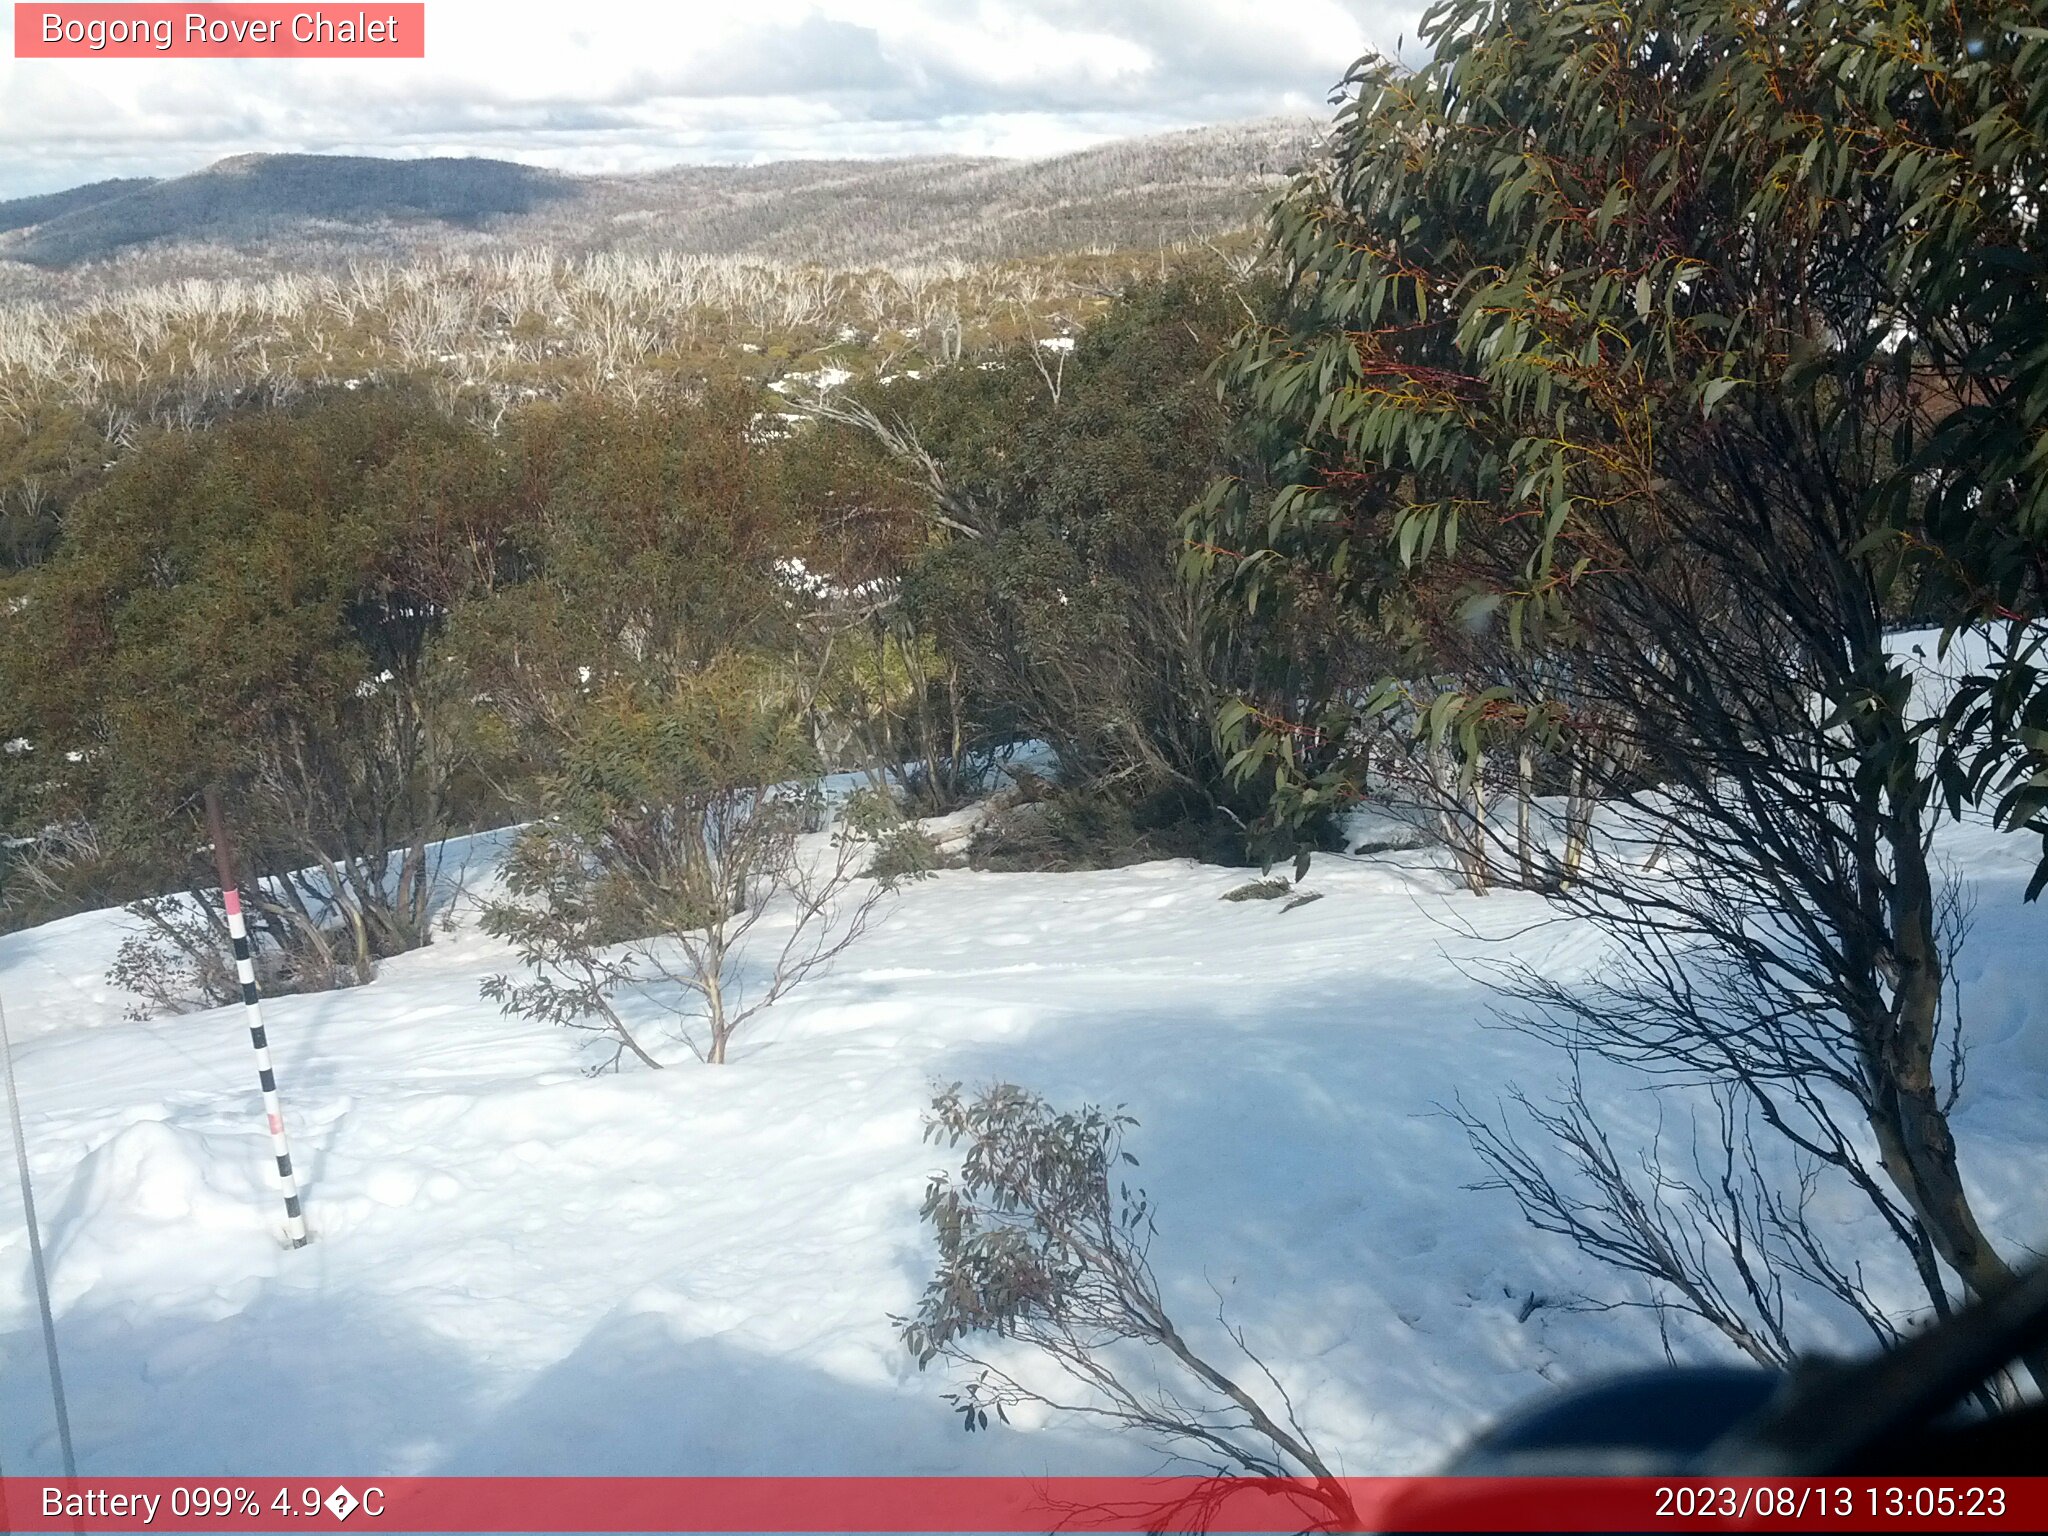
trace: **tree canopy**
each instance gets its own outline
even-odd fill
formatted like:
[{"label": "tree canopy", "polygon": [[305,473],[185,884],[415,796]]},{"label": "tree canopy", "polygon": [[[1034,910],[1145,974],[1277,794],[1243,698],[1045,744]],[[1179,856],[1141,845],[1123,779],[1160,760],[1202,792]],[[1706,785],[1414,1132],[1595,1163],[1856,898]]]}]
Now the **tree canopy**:
[{"label": "tree canopy", "polygon": [[[1413,72],[1376,58],[1358,66],[1326,161],[1300,177],[1272,220],[1289,287],[1281,319],[1243,334],[1224,375],[1259,438],[1263,474],[1219,484],[1192,520],[1195,568],[1256,606],[1291,580],[1371,611],[1407,636],[1494,624],[1515,650],[1568,650],[1583,637],[1590,609],[1662,530],[1699,515],[1698,478],[1746,434],[1796,457],[1890,606],[1948,625],[2008,623],[2000,655],[1952,716],[1945,775],[1955,796],[2002,783],[2008,823],[2038,822],[2048,785],[2020,758],[2044,748],[2038,616],[2048,558],[2048,314],[2038,213],[2048,172],[2045,32],[2028,5],[1738,5],[1719,0],[1554,5],[1515,0],[1445,0],[1426,13],[1430,62]],[[1234,718],[1243,762],[1289,760],[1300,743],[1339,740],[1356,701],[1328,700],[1307,719]],[[1484,688],[1449,687],[1425,697],[1430,723],[1467,741],[1521,703]],[[1293,776],[1299,802],[1342,790],[1346,769],[1324,758]],[[1829,705],[1852,711],[1883,679],[1860,677]]]}]

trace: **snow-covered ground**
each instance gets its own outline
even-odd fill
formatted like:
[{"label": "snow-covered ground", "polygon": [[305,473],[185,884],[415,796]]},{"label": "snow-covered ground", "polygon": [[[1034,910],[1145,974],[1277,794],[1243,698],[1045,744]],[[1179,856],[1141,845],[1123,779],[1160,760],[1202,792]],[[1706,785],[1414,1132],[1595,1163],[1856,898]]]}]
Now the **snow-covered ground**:
[{"label": "snow-covered ground", "polygon": [[[1616,1291],[1619,1280],[1526,1228],[1506,1195],[1467,1190],[1480,1169],[1440,1105],[1456,1093],[1481,1106],[1517,1083],[1539,1095],[1559,1074],[1552,1052],[1487,1024],[1489,1000],[1466,964],[1490,949],[1466,925],[1565,975],[1598,964],[1598,943],[1584,930],[1540,925],[1537,897],[1463,894],[1420,852],[1316,861],[1313,905],[1219,901],[1246,873],[1171,861],[1087,875],[945,873],[905,888],[886,920],[832,971],[763,1014],[730,1063],[585,1077],[581,1035],[502,1017],[476,986],[510,957],[467,920],[363,989],[271,1002],[266,1011],[315,1243],[286,1252],[239,1009],[133,1023],[103,977],[127,919],[102,912],[0,939],[0,994],[12,1022],[80,1462],[99,1473],[1071,1473],[1154,1469],[1147,1447],[1051,1422],[969,1436],[896,1342],[888,1316],[911,1309],[931,1263],[917,1211],[928,1177],[950,1160],[920,1134],[933,1083],[1013,1079],[1062,1104],[1126,1104],[1161,1227],[1153,1253],[1172,1310],[1219,1351],[1218,1306],[1283,1377],[1317,1441],[1353,1474],[1426,1470],[1470,1427],[1555,1383],[1660,1358],[1651,1317],[1525,1304]],[[1958,1121],[1966,1166],[1994,1230],[2011,1243],[2048,1240],[2041,1105],[2048,1100],[2048,905],[2019,905],[2032,844],[1965,829],[1944,845],[1976,886],[1976,927],[1960,968],[1972,1062]],[[21,1476],[58,1464],[12,1171],[0,1185],[0,1465]],[[1631,1090],[1603,1106],[1618,1138],[1655,1120],[1651,1098]]]}]

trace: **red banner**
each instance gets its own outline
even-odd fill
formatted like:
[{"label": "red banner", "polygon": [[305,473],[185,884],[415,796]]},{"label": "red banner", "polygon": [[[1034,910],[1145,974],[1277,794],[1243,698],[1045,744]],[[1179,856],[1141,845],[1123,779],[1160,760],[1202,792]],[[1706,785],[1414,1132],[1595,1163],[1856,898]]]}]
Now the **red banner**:
[{"label": "red banner", "polygon": [[341,1529],[383,1532],[902,1532],[1383,1531],[2036,1531],[2048,1529],[2048,1478],[1862,1479],[1522,1478],[1345,1478],[1332,1481],[1192,1478],[369,1478],[105,1478],[0,1480],[0,1531],[156,1531],[272,1532]]},{"label": "red banner", "polygon": [[407,3],[374,3],[366,6],[202,3],[190,5],[81,3],[63,4],[14,4],[14,55],[19,58],[344,58],[420,59],[425,57],[425,4],[418,0]]}]

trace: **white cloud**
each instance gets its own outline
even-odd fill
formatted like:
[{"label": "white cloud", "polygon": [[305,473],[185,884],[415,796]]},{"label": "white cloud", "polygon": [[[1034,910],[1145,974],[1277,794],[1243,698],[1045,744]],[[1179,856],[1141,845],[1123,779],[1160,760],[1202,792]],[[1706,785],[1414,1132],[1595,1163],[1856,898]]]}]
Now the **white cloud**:
[{"label": "white cloud", "polygon": [[429,0],[427,58],[421,61],[73,60],[0,59],[0,198],[111,176],[182,174],[231,153],[267,151],[490,155],[575,170],[641,169],[681,162],[908,153],[1056,154],[1123,134],[1320,107],[1325,93],[1360,52],[1414,32],[1409,0],[714,0],[654,7],[626,0]]}]

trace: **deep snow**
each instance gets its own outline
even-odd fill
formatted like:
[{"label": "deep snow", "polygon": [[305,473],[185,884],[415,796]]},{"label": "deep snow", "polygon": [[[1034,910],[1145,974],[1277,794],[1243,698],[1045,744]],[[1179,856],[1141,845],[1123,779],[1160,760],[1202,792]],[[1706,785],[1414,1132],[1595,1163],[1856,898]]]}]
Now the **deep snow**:
[{"label": "deep snow", "polygon": [[[81,1465],[103,1474],[1082,1472],[1156,1469],[1150,1448],[1055,1422],[968,1436],[895,1340],[888,1316],[911,1308],[931,1263],[916,1213],[928,1177],[949,1159],[920,1135],[933,1083],[1010,1078],[1061,1103],[1126,1104],[1162,1231],[1153,1251],[1170,1306],[1219,1352],[1218,1306],[1279,1372],[1321,1446],[1353,1474],[1427,1470],[1472,1426],[1555,1383],[1660,1358],[1653,1319],[1524,1303],[1621,1292],[1620,1280],[1525,1227],[1507,1196],[1465,1189],[1481,1170],[1438,1106],[1456,1093],[1481,1106],[1515,1083],[1539,1094],[1560,1074],[1553,1052],[1487,1024],[1489,999],[1465,967],[1494,950],[1459,931],[1471,924],[1561,974],[1598,964],[1598,942],[1585,930],[1543,925],[1537,897],[1463,894],[1420,852],[1315,861],[1312,905],[1219,901],[1246,873],[1172,861],[1085,875],[945,873],[906,887],[885,921],[832,971],[762,1015],[728,1067],[704,1068],[672,1045],[672,1070],[585,1077],[581,1035],[501,1017],[476,986],[509,958],[470,918],[363,989],[269,1002],[265,1011],[315,1243],[286,1252],[239,1009],[132,1023],[103,975],[128,919],[97,912],[0,939],[0,992],[12,1023]],[[1958,1121],[1965,1164],[1993,1229],[2009,1243],[2045,1241],[2048,905],[2019,905],[2033,844],[1964,828],[1943,843],[1976,887],[1977,922],[1960,969],[1972,1062]],[[21,1476],[58,1462],[12,1176],[0,1194],[0,1465]],[[1652,1097],[1626,1088],[1604,1104],[1610,1130],[1651,1125]]]}]

